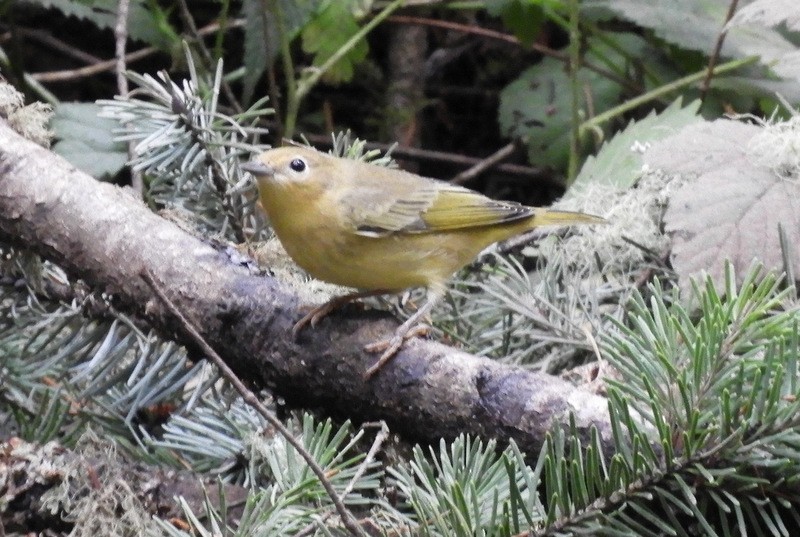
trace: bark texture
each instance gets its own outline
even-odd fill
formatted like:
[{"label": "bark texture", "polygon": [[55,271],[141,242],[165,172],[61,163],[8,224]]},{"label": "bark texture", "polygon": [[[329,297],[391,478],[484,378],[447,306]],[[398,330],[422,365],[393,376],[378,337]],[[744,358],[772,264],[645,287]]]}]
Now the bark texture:
[{"label": "bark texture", "polygon": [[370,381],[362,381],[362,373],[377,357],[362,350],[364,345],[390,334],[398,323],[384,312],[337,312],[293,342],[290,336],[292,324],[299,316],[297,297],[286,290],[280,283],[254,269],[232,250],[209,243],[155,214],[124,189],[94,180],[52,153],[22,138],[0,119],[0,239],[22,245],[60,264],[68,273],[113,296],[114,306],[149,323],[166,337],[185,342],[176,325],[139,275],[147,268],[166,290],[168,295],[239,375],[252,385],[267,388],[291,406],[322,410],[326,415],[362,420],[386,419],[392,429],[412,440],[432,442],[464,432],[505,442],[513,438],[526,452],[535,453],[552,424],[567,424],[569,412],[574,413],[578,427],[585,435],[594,424],[608,446],[610,430],[605,399],[555,377],[510,367],[426,340],[409,341],[395,359]]}]

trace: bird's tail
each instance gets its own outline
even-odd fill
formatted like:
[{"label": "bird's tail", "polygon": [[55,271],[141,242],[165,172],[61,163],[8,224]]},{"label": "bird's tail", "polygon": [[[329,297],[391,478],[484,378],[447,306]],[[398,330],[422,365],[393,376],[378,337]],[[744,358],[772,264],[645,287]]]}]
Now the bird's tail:
[{"label": "bird's tail", "polygon": [[531,228],[549,225],[564,225],[587,224],[597,224],[608,223],[604,218],[584,213],[556,210],[542,209],[538,209],[535,213],[534,217],[528,227]]}]

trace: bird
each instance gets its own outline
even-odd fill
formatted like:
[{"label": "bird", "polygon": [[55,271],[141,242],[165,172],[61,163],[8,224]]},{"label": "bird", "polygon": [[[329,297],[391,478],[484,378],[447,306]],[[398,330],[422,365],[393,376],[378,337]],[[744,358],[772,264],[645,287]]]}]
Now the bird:
[{"label": "bird", "polygon": [[356,290],[314,308],[293,326],[294,338],[307,325],[315,326],[319,320],[337,308],[358,298],[402,292],[408,288],[423,287],[427,289],[427,300],[389,338],[366,346],[367,352],[382,352],[381,356],[364,374],[365,379],[372,377],[397,353],[407,338],[421,334],[422,320],[445,294],[449,279],[490,245],[541,226],[603,223],[603,218],[583,213],[529,207],[515,202],[495,200],[467,188],[401,170],[326,154],[309,147],[287,146],[267,150],[240,167],[254,176],[261,204],[277,237],[291,258],[314,278]]}]

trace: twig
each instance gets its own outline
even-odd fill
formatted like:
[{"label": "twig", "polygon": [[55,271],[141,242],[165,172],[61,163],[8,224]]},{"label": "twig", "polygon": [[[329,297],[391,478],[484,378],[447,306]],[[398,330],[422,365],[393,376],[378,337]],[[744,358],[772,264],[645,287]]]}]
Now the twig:
[{"label": "twig", "polygon": [[206,357],[218,367],[222,375],[239,393],[244,401],[253,408],[294,447],[317,477],[331,499],[347,530],[356,537],[366,537],[365,533],[358,525],[352,514],[350,513],[326,476],[324,471],[313,457],[282,423],[277,417],[272,414],[244,384],[213,348],[209,345],[198,331],[166,295],[149,270],[145,269],[139,274],[168,310],[179,322],[185,332],[203,352]]},{"label": "twig", "polygon": [[736,12],[738,0],[731,0],[731,3],[721,30],[717,38],[714,50],[709,58],[709,61],[706,76],[700,88],[700,98],[701,102],[705,102],[705,98],[710,87],[710,85],[714,72],[714,68],[720,56],[721,51],[727,32],[726,26]]},{"label": "twig", "polygon": [[[262,0],[264,7],[274,14],[280,41],[280,54],[285,84],[285,93],[284,120],[279,120],[281,137],[292,137],[296,122],[296,115],[299,108],[297,93],[298,81],[292,56],[290,39],[280,0]],[[280,113],[277,107],[276,112]]]},{"label": "twig", "polygon": [[519,142],[515,140],[495,152],[489,156],[479,161],[467,169],[461,172],[452,178],[450,182],[454,184],[463,184],[473,179],[485,171],[495,166],[513,154]]},{"label": "twig", "polygon": [[[280,56],[286,79],[286,90],[287,94],[294,92],[295,81],[291,58],[284,59],[283,55],[289,53],[285,26],[282,21],[283,15],[278,2],[272,3],[268,0],[259,0],[260,8],[257,14],[265,31],[261,32],[264,47],[267,57],[273,56],[276,58]],[[275,110],[274,119],[275,126],[274,131],[275,139],[280,140],[284,138],[284,125],[281,112],[281,91],[275,73],[275,62],[268,62],[265,71],[267,79],[267,92],[271,106]],[[274,19],[280,43],[275,51],[275,43],[267,30],[270,18]]]},{"label": "twig", "polygon": [[[301,76],[297,82],[296,91],[292,99],[287,94],[287,108],[285,126],[285,136],[289,137],[293,136],[300,105],[303,100],[322,77],[329,72],[332,67],[344,57],[376,27],[392,13],[402,6],[404,0],[394,0],[373,17],[370,21],[365,24],[319,66],[311,70],[307,71],[307,75]],[[287,77],[293,76],[293,73],[287,73]],[[282,41],[287,42],[284,34]],[[287,56],[286,51],[283,56]]]},{"label": "twig", "polygon": [[117,82],[117,88],[120,96],[125,97],[128,95],[128,81],[125,76],[126,66],[125,58],[127,38],[128,34],[127,27],[130,0],[118,0],[117,7],[117,15],[114,28],[115,44],[115,71]]},{"label": "twig", "polygon": [[[30,75],[32,79],[38,82],[53,82],[66,81],[93,76],[99,73],[114,70],[117,62],[115,58],[81,68],[56,71],[50,71],[35,73]],[[155,47],[146,47],[125,55],[125,60],[129,63],[162,51]],[[218,23],[212,23],[199,30],[197,35],[204,36],[214,33],[219,30],[220,26]],[[227,28],[243,27],[245,22],[242,18],[229,22]]]},{"label": "twig", "polygon": [[387,425],[384,421],[380,421],[379,424],[380,429],[375,438],[372,445],[365,458],[343,492],[342,496],[344,497],[352,491],[355,485],[362,476],[377,454],[383,443],[388,437],[390,431]]},{"label": "twig", "polygon": [[[227,174],[214,144],[208,140],[204,129],[187,110],[186,105],[182,104],[176,107],[176,103],[182,103],[184,98],[173,83],[168,89],[172,96],[173,110],[177,111],[185,129],[189,132],[194,143],[207,153],[206,159],[210,172],[210,179],[215,192],[220,200],[223,210],[228,218],[228,222],[237,242],[242,243],[246,241],[243,225],[235,210],[234,205],[228,191]],[[219,94],[220,86],[222,82],[222,64],[218,63],[213,85],[214,103]],[[188,57],[191,53],[188,43],[184,41],[183,48]]]},{"label": "twig", "polygon": [[[388,18],[386,21],[403,24],[419,24],[472,34],[503,41],[520,46],[524,45],[514,36],[493,30],[450,21],[400,15],[395,15]],[[597,73],[610,80],[614,81],[623,86],[638,93],[641,88],[613,72],[585,61],[580,65]],[[532,43],[529,48],[546,56],[552,57],[565,63],[569,63],[569,55],[538,43]]]},{"label": "twig", "polygon": [[[128,19],[130,0],[118,0],[118,5],[116,22],[114,30],[115,40],[115,68],[117,83],[117,90],[119,95],[124,98],[128,97],[129,91],[128,80],[125,75],[126,71],[126,46],[128,34]],[[142,197],[144,192],[144,183],[141,171],[131,168],[131,186],[133,190],[138,196]],[[127,144],[128,161],[133,161],[135,154],[135,143],[130,140]]]},{"label": "twig", "polygon": [[[658,99],[670,92],[676,91],[702,80],[705,72],[698,72],[676,80],[633,98],[588,120],[581,125],[581,130],[583,131],[597,127],[610,120],[653,100]],[[760,57],[755,55],[749,57],[730,61],[714,67],[713,73],[717,75],[738,69],[757,62]]]},{"label": "twig", "polygon": [[497,244],[496,249],[497,253],[502,254],[506,254],[525,246],[534,241],[551,234],[563,232],[563,230],[544,228],[537,228],[503,241]]},{"label": "twig", "polygon": [[[346,497],[352,490],[374,459],[383,443],[389,435],[389,429],[385,422],[381,421],[379,424],[380,428],[369,451],[345,489],[342,494],[342,498]],[[316,521],[309,524],[293,537],[304,537],[314,531],[318,522]],[[331,511],[322,516],[319,522],[323,522],[331,516]]]},{"label": "twig", "polygon": [[[114,71],[118,59],[114,59],[106,60],[82,68],[54,71],[50,71],[35,73],[31,74],[31,77],[38,82],[52,82],[71,81],[76,79],[89,77],[103,72]],[[125,61],[130,62],[138,60],[158,52],[155,47],[147,47],[125,55]]]},{"label": "twig", "polygon": [[[365,144],[365,149],[370,150],[376,149],[384,153],[392,148],[392,157],[418,161],[426,161],[462,167],[469,167],[479,164],[482,159],[474,157],[447,152],[403,146],[391,147],[395,144],[386,144],[369,142]],[[547,186],[563,188],[563,183],[559,182],[543,169],[524,165],[505,163],[499,163],[495,169],[507,176],[521,178],[526,181],[535,180]],[[308,133],[303,136],[317,147],[329,148],[332,144],[330,135],[317,135]]]},{"label": "twig", "polygon": [[796,280],[796,268],[793,260],[797,258],[795,256],[793,243],[789,238],[785,227],[782,223],[778,223],[778,233],[782,259],[783,271],[785,275],[785,285],[789,287],[793,300],[797,301],[797,289],[795,284]]},{"label": "twig", "polygon": [[579,73],[581,65],[581,38],[579,20],[580,14],[578,0],[571,0],[568,5],[569,17],[569,61],[568,66],[569,70],[571,105],[570,136],[570,145],[567,176],[568,184],[573,182],[577,176],[578,168],[581,133],[580,128],[580,111],[581,99]]},{"label": "twig", "polygon": [[66,56],[87,64],[95,64],[101,62],[101,59],[78,48],[42,30],[27,28],[18,28],[18,32],[23,36],[28,37],[41,43],[50,46],[53,50]]},{"label": "twig", "polygon": [[639,249],[644,253],[651,257],[652,260],[657,260],[661,258],[662,254],[648,247],[625,235],[621,235],[621,239],[625,242]]},{"label": "twig", "polygon": [[[201,39],[201,35],[196,25],[186,0],[179,0],[179,14],[191,33],[206,64],[206,69],[213,72],[214,70],[215,61],[210,52]],[[223,78],[221,82],[221,86],[230,105],[236,113],[241,113],[243,109],[227,81]]]},{"label": "twig", "polygon": [[[266,69],[267,83],[268,93],[271,106],[276,112],[273,116],[276,124],[275,135],[277,139],[283,139],[284,127],[280,112],[280,89],[276,78],[274,66],[268,66]],[[265,42],[267,39],[265,36]]]}]

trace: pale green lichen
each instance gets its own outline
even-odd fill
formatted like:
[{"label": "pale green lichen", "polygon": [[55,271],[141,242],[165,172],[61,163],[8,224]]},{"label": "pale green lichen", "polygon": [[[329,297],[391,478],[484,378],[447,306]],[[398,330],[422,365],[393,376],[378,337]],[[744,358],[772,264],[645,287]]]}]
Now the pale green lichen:
[{"label": "pale green lichen", "polygon": [[48,148],[54,133],[46,127],[52,116],[52,109],[50,105],[38,102],[25,106],[23,95],[7,83],[0,83],[0,116],[5,117],[10,125],[17,133],[34,142]]}]

